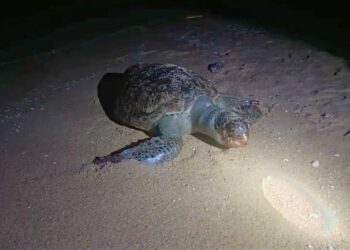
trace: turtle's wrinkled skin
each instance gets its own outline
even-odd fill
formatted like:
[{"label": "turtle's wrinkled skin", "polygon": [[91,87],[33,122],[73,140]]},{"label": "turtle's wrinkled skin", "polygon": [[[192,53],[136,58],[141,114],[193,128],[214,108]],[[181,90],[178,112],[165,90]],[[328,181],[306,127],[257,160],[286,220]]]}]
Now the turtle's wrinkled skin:
[{"label": "turtle's wrinkled skin", "polygon": [[177,156],[181,149],[182,143],[182,136],[186,134],[199,133],[205,134],[213,139],[220,145],[226,148],[245,146],[247,142],[250,125],[257,121],[263,114],[258,107],[258,102],[237,96],[221,94],[215,88],[212,83],[193,71],[171,64],[145,64],[132,65],[124,73],[118,87],[118,96],[115,101],[113,113],[114,118],[124,124],[147,132],[151,134],[150,138],[105,156],[95,158],[94,163],[102,166],[108,162],[120,162],[121,160],[132,159],[151,164],[158,164],[172,159]]}]

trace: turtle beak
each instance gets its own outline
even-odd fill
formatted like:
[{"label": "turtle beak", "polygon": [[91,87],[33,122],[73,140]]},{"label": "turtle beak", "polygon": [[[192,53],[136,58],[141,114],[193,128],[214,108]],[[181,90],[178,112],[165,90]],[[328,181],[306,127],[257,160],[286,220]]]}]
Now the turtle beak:
[{"label": "turtle beak", "polygon": [[228,148],[232,148],[243,147],[247,145],[249,135],[247,134],[249,133],[243,133],[245,134],[237,135],[233,135],[228,137],[225,142],[225,147]]}]

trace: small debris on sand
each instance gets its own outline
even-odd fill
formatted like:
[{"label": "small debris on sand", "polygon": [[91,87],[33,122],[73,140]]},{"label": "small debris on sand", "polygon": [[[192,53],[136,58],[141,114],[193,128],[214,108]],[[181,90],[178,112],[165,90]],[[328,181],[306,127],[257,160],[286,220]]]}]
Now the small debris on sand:
[{"label": "small debris on sand", "polygon": [[333,74],[334,76],[338,75],[338,74],[341,70],[341,68],[337,68]]},{"label": "small debris on sand", "polygon": [[215,62],[208,65],[208,70],[213,73],[217,73],[224,67],[224,63],[222,62]]},{"label": "small debris on sand", "polygon": [[318,160],[315,160],[311,162],[312,167],[317,168],[321,165],[320,164]]},{"label": "small debris on sand", "polygon": [[343,135],[346,136],[350,134],[350,130],[349,130]]},{"label": "small debris on sand", "polygon": [[189,20],[194,19],[200,19],[204,17],[201,15],[191,15],[193,16],[188,16],[185,18]]},{"label": "small debris on sand", "polygon": [[215,56],[216,55],[221,57],[229,55],[231,52],[230,48],[229,50],[228,50],[221,52],[215,52]]}]

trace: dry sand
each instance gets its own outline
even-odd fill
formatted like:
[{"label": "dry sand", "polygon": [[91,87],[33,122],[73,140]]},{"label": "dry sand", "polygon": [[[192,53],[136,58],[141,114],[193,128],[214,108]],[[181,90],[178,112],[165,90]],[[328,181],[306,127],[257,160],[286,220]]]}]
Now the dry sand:
[{"label": "dry sand", "polygon": [[[223,20],[205,16],[198,20],[188,20],[183,16],[157,25],[147,24],[135,26],[67,48],[1,66],[0,77],[10,73],[13,86],[22,84],[33,90],[24,93],[8,106],[2,106],[1,116],[0,175],[0,249],[23,248],[29,249],[50,248],[189,249],[350,249],[350,135],[343,136],[350,128],[350,72],[343,60],[305,44],[258,29],[241,25],[232,20]],[[183,150],[177,159],[162,166],[144,166],[136,162],[126,162],[95,172],[88,163],[97,155],[105,154],[146,136],[142,132],[116,125],[105,116],[97,97],[97,85],[103,74],[109,72],[121,72],[135,62],[151,62],[172,63],[187,67],[214,81],[220,91],[251,96],[261,100],[265,115],[252,129],[249,145],[241,149],[222,151],[192,136],[185,136]],[[265,176],[285,176],[302,184],[327,206],[327,213],[334,215],[336,229],[327,235],[315,233],[309,234],[284,218],[264,196],[262,185]],[[219,59],[226,64],[220,73],[213,74],[207,70],[207,65]],[[79,32],[78,26],[60,32],[64,35]],[[318,160],[320,165],[316,168],[311,165],[312,160]],[[84,164],[88,170],[79,171]]]}]

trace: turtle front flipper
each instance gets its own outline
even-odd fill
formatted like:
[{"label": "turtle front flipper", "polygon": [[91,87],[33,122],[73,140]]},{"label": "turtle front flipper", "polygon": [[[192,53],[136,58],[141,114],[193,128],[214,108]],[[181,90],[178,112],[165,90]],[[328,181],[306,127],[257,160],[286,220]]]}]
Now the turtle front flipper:
[{"label": "turtle front flipper", "polygon": [[170,160],[176,157],[181,150],[182,146],[182,137],[170,137],[158,136],[156,137],[152,137],[132,144],[124,148],[114,152],[108,155],[100,157],[96,157],[93,161],[93,163],[102,167],[109,162],[114,163],[118,163],[124,160],[129,160],[133,159],[148,164],[160,164]]},{"label": "turtle front flipper", "polygon": [[219,107],[233,111],[239,115],[244,119],[250,124],[253,124],[263,116],[263,114],[261,110],[258,106],[259,106],[259,101],[252,99],[242,97],[233,95],[219,94],[215,101],[215,102]]}]

